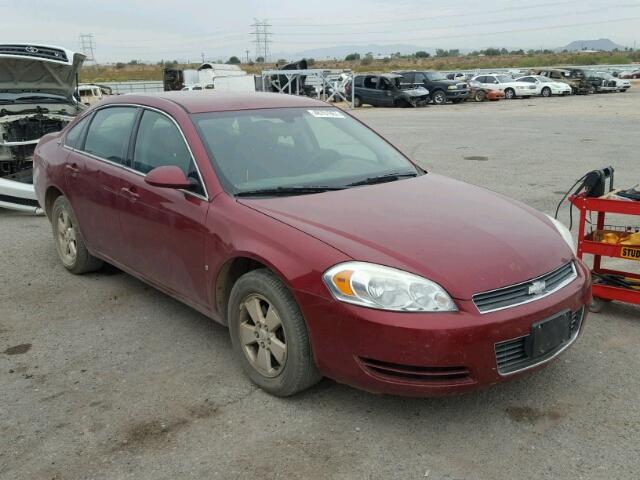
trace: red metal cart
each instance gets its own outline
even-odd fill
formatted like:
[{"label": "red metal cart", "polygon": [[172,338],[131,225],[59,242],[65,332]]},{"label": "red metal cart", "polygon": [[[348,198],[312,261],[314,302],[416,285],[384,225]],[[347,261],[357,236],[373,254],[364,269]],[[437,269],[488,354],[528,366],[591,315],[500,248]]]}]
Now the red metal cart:
[{"label": "red metal cart", "polygon": [[[602,268],[601,261],[602,256],[626,259],[630,261],[640,260],[640,246],[632,246],[606,243],[597,238],[603,231],[607,231],[606,213],[639,216],[638,223],[640,222],[640,202],[601,198],[587,197],[583,195],[569,197],[570,202],[580,210],[577,255],[581,260],[586,253],[594,255],[592,274],[597,279],[598,275],[618,275],[630,279],[640,281],[640,274]],[[594,280],[593,289],[594,302],[590,310],[598,312],[602,307],[603,302],[614,300],[636,304],[640,304],[640,290],[599,283]],[[587,233],[586,226],[587,222],[591,217],[592,211],[597,213],[596,227]]]}]

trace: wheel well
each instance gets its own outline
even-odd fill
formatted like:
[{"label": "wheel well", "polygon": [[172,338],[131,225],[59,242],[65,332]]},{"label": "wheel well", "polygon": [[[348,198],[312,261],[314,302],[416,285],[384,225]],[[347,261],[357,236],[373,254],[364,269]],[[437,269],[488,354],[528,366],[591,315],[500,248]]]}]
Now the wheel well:
[{"label": "wheel well", "polygon": [[216,280],[215,294],[216,308],[226,324],[227,310],[228,301],[232,288],[235,283],[241,276],[250,271],[262,268],[268,268],[266,265],[254,259],[247,257],[236,257],[228,262],[221,268]]},{"label": "wheel well", "polygon": [[50,214],[54,203],[57,198],[62,195],[62,192],[55,187],[49,187],[45,194],[45,212],[48,218],[50,218]]}]

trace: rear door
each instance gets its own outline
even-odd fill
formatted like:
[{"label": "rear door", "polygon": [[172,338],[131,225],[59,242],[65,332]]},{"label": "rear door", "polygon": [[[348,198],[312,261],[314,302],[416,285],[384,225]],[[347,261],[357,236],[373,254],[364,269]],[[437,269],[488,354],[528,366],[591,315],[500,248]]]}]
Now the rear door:
[{"label": "rear door", "polygon": [[[118,201],[123,239],[126,244],[124,263],[143,277],[163,287],[176,295],[206,308],[208,304],[208,294],[205,273],[204,248],[206,231],[205,222],[209,204],[206,191],[199,171],[183,135],[175,121],[167,114],[146,108],[140,118],[128,157],[128,168],[123,175],[119,190]],[[193,187],[190,191],[150,186],[145,181],[146,174],[156,167],[169,165],[179,166],[193,183]]]},{"label": "rear door", "polygon": [[66,172],[66,181],[71,204],[77,217],[80,229],[91,250],[109,259],[120,260],[122,250],[122,239],[118,221],[117,198],[127,150],[138,108],[130,106],[113,106],[97,110],[90,118],[88,125],[67,159]]}]

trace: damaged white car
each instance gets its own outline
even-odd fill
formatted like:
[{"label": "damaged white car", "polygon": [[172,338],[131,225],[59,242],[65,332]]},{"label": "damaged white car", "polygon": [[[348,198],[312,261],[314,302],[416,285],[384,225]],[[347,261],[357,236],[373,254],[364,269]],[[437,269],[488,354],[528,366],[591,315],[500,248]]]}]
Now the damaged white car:
[{"label": "damaged white car", "polygon": [[59,131],[75,117],[85,107],[78,102],[74,96],[77,83],[77,75],[85,56],[62,48],[28,44],[0,44],[0,207],[37,213],[42,213],[32,186],[32,163],[33,153],[40,138],[48,133]]}]

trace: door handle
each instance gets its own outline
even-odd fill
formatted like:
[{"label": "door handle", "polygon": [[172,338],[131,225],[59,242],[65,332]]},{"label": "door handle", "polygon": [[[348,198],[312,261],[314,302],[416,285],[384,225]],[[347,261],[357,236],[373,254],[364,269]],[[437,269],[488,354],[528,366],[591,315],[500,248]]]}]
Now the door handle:
[{"label": "door handle", "polygon": [[126,196],[132,201],[135,201],[140,198],[140,195],[138,194],[134,191],[135,187],[122,187],[121,189],[121,193]]},{"label": "door handle", "polygon": [[77,164],[75,163],[71,164],[66,164],[65,166],[66,170],[70,171],[72,177],[76,177],[78,172],[80,171],[80,170]]}]

